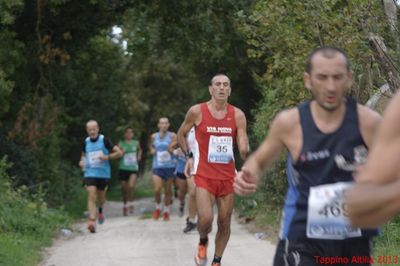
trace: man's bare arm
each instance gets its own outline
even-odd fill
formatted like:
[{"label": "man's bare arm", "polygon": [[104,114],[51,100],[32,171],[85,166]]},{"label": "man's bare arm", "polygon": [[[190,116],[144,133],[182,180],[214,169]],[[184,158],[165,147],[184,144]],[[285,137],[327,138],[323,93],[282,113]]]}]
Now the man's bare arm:
[{"label": "man's bare arm", "polygon": [[389,221],[395,214],[400,212],[400,179],[395,181],[381,185],[373,184],[358,184],[346,193],[346,198],[348,214],[353,226],[364,228],[375,228]]},{"label": "man's bare arm", "polygon": [[268,135],[261,145],[248,159],[243,166],[241,171],[236,175],[234,187],[237,194],[242,195],[251,194],[249,193],[255,192],[259,179],[262,173],[280,153],[284,149],[285,145],[282,137],[287,134],[287,131],[290,130],[290,114],[283,112],[276,117],[272,123]]},{"label": "man's bare arm", "polygon": [[246,159],[248,155],[250,150],[249,146],[249,142],[247,132],[247,123],[246,118],[244,114],[240,109],[236,108],[235,113],[235,117],[237,129],[237,144],[241,158],[244,160]]},{"label": "man's bare arm", "polygon": [[121,157],[122,155],[123,157],[123,152],[119,147],[118,145],[115,145],[112,150],[110,154],[108,155],[108,159],[111,160],[117,159]]},{"label": "man's bare arm", "polygon": [[152,133],[151,138],[149,145],[149,150],[151,155],[154,155],[155,153],[156,152],[154,147],[153,144],[155,136],[155,134],[153,134]]},{"label": "man's bare arm", "polygon": [[173,152],[176,148],[178,144],[177,139],[177,134],[173,132],[171,132],[171,141],[169,145],[168,150],[170,153],[174,153]]},{"label": "man's bare arm", "polygon": [[395,98],[390,103],[386,110],[375,140],[368,157],[368,161],[360,176],[360,182],[370,182],[382,184],[393,181],[399,178],[400,162],[400,122],[400,94],[396,94]]},{"label": "man's bare arm", "polygon": [[187,140],[186,138],[188,133],[193,126],[200,122],[201,118],[200,105],[195,105],[190,108],[186,114],[185,118],[180,127],[177,134],[177,140],[180,147],[182,151],[186,154],[188,153],[189,149],[188,150]]},{"label": "man's bare arm", "polygon": [[138,147],[138,154],[137,155],[138,161],[141,161],[142,157],[143,151],[139,142]]}]

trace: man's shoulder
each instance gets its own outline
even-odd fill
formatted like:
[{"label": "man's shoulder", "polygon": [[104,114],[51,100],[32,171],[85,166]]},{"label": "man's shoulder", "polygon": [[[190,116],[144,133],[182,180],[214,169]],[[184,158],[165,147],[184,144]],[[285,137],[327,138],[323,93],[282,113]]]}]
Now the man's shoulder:
[{"label": "man's shoulder", "polygon": [[291,130],[295,127],[299,125],[300,125],[300,117],[299,110],[296,106],[292,108],[286,109],[279,112],[276,116],[273,122],[272,126],[277,127],[281,130]]},{"label": "man's shoulder", "polygon": [[357,111],[359,119],[359,125],[364,128],[370,128],[375,129],[382,119],[380,114],[366,106],[361,104],[357,103]]},{"label": "man's shoulder", "polygon": [[204,103],[199,103],[194,105],[193,105],[189,108],[188,112],[195,114],[197,114],[201,112],[201,105]]}]

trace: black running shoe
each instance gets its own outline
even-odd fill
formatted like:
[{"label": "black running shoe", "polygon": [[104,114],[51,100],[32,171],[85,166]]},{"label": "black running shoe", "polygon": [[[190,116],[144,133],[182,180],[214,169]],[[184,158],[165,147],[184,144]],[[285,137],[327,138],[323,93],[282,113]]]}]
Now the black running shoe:
[{"label": "black running shoe", "polygon": [[187,218],[187,221],[186,226],[183,230],[184,233],[189,233],[189,232],[194,230],[195,228],[196,230],[197,224],[195,223],[190,222]]}]

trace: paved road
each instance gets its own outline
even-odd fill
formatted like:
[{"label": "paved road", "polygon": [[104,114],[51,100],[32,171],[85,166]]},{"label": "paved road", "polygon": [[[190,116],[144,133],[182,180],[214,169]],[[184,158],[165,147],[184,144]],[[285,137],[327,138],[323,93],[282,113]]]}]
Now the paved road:
[{"label": "paved road", "polygon": [[[137,200],[134,216],[121,217],[121,202],[108,202],[105,207],[106,220],[104,224],[97,227],[97,233],[91,234],[87,232],[85,221],[74,225],[73,234],[68,237],[61,236],[55,241],[54,245],[45,252],[45,260],[39,265],[44,266],[122,266],[128,265],[141,266],[195,266],[193,258],[198,241],[197,232],[186,234],[181,233],[185,223],[185,218],[177,217],[176,212],[177,207],[173,206],[173,213],[170,222],[155,221],[150,218],[154,205],[150,199]],[[272,260],[275,248],[269,241],[257,239],[241,225],[233,220],[232,227],[232,234],[222,261],[224,266],[241,266],[245,265],[260,266],[272,265]],[[209,259],[213,256],[214,245],[213,241],[217,225],[214,224],[213,232],[210,236],[210,242],[208,252]]]}]

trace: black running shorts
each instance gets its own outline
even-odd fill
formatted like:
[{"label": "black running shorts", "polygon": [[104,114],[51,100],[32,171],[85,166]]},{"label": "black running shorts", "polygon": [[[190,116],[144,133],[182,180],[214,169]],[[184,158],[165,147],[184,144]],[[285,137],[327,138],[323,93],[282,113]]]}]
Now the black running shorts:
[{"label": "black running shorts", "polygon": [[83,182],[86,187],[91,186],[96,186],[98,190],[103,191],[106,189],[109,183],[109,179],[107,178],[84,178]]},{"label": "black running shorts", "polygon": [[293,241],[291,240],[280,240],[277,247],[274,259],[274,266],[309,266],[332,265],[353,265],[368,266],[372,265],[373,259],[371,252],[371,240],[368,238],[354,238],[356,239],[336,240],[325,240],[309,239]]},{"label": "black running shorts", "polygon": [[133,171],[123,170],[119,170],[118,176],[119,174],[119,180],[122,181],[128,181],[131,175],[134,174],[138,174],[138,171]]}]

